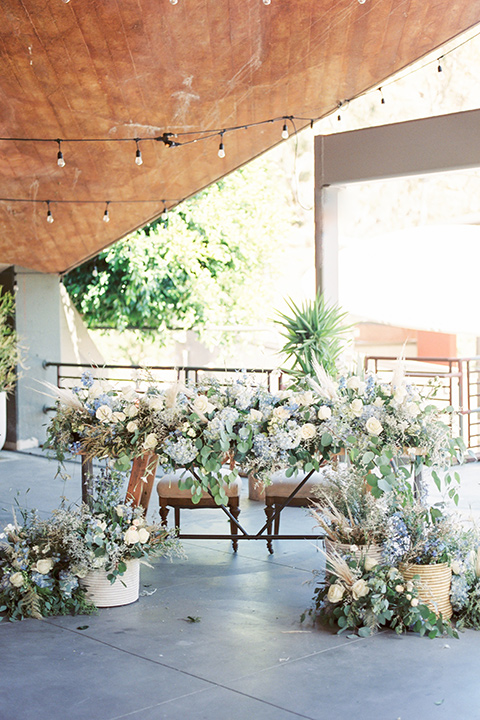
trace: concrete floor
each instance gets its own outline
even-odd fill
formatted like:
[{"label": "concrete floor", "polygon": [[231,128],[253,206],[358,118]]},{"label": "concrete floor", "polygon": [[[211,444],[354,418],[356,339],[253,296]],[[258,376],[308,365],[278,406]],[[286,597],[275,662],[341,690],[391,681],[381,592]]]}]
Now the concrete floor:
[{"label": "concrete floor", "polygon": [[[340,636],[299,623],[300,614],[309,606],[312,595],[311,571],[323,563],[314,542],[302,541],[275,541],[275,555],[269,556],[264,541],[244,541],[235,556],[227,541],[183,541],[187,558],[153,561],[153,568],[142,567],[142,592],[151,593],[130,606],[102,610],[95,616],[0,622],[0,720],[123,720],[245,720],[292,720],[299,717],[314,720],[452,720],[477,720],[480,716],[480,633],[467,631],[458,639],[430,640],[413,635],[399,636],[387,631],[367,639]],[[72,500],[79,496],[79,467],[71,464],[73,478],[65,486],[54,478],[56,464],[39,456],[0,451],[0,525],[10,521],[12,501],[18,491],[18,502],[48,513],[64,493]],[[220,510],[182,511],[183,531],[225,531],[228,525]],[[480,467],[474,463],[463,468],[463,506],[477,514],[480,509]],[[247,528],[258,530],[263,521],[263,506],[244,497],[241,520]],[[281,517],[284,532],[312,528],[304,510],[291,508]],[[151,517],[157,512],[152,499]]]}]

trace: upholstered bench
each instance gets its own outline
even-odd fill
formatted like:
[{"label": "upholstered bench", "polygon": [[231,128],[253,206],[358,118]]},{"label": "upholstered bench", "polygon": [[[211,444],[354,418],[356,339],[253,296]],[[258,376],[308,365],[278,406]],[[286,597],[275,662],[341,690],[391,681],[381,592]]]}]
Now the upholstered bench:
[{"label": "upholstered bench", "polygon": [[[272,524],[275,535],[279,534],[281,509],[286,500],[300,483],[305,476],[303,472],[289,478],[285,475],[285,471],[278,471],[272,475],[271,482],[269,485],[265,485],[265,512],[267,519],[267,534],[272,535]],[[314,499],[313,489],[324,481],[323,475],[321,471],[314,472],[311,476],[291,500],[287,505],[291,507],[307,507],[310,500]],[[267,540],[267,546],[270,553],[273,553],[272,540]]]},{"label": "upholstered bench", "polygon": [[[174,519],[176,528],[180,529],[180,509],[213,508],[222,509],[207,492],[203,492],[199,502],[193,503],[190,489],[180,489],[178,481],[193,477],[187,471],[183,470],[179,470],[165,475],[157,482],[157,491],[159,499],[161,521],[163,526],[167,527],[167,519],[170,507],[174,507]],[[239,502],[242,485],[241,477],[228,484],[224,482],[224,489],[228,499],[228,508],[234,518],[238,518],[240,513]],[[231,535],[238,535],[238,529],[235,523],[230,519]],[[238,540],[232,539],[232,546],[235,553],[238,547]]]}]

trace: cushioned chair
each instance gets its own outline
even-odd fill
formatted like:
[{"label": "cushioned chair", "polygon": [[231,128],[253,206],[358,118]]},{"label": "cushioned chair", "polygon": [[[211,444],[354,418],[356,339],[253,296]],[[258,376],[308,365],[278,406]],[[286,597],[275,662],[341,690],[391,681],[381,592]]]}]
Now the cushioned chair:
[{"label": "cushioned chair", "polygon": [[[178,470],[162,477],[157,484],[157,491],[159,499],[161,521],[163,526],[167,527],[167,519],[170,507],[174,507],[174,519],[176,528],[180,529],[180,509],[213,508],[221,508],[208,493],[204,492],[198,503],[193,503],[190,489],[179,489],[179,481],[192,476],[186,471]],[[242,485],[242,479],[238,478],[229,484],[224,484],[225,492],[228,498],[228,508],[234,518],[238,518],[240,513],[239,502]],[[230,519],[231,535],[238,535],[238,529],[235,523]],[[232,546],[235,553],[238,547],[238,540],[232,539]]]},{"label": "cushioned chair", "polygon": [[[267,534],[272,534],[272,525],[273,527],[273,534],[278,535],[280,527],[280,517],[281,509],[286,500],[291,494],[305,476],[305,474],[300,473],[290,478],[285,475],[285,471],[278,471],[272,475],[271,484],[265,486],[265,511],[267,519]],[[311,476],[287,505],[291,507],[307,507],[310,501],[315,499],[313,493],[314,487],[322,483],[324,478],[322,472],[314,472]],[[272,540],[267,540],[267,546],[270,553],[273,553]]]}]

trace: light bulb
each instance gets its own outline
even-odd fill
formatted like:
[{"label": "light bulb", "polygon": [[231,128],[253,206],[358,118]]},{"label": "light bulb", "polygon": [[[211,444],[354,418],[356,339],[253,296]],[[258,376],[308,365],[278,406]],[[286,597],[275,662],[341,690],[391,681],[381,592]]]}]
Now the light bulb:
[{"label": "light bulb", "polygon": [[65,166],[65,162],[62,151],[60,149],[57,154],[57,164],[59,167],[63,167]]},{"label": "light bulb", "polygon": [[48,206],[47,215],[47,219],[46,217],[47,222],[51,224],[52,222],[53,224],[54,220],[53,216],[49,207]]},{"label": "light bulb", "polygon": [[71,1],[69,0],[64,0],[62,1],[66,4]]},{"label": "light bulb", "polygon": [[218,156],[219,158],[223,158],[225,157],[225,153],[224,144],[223,142],[220,142],[218,152]]},{"label": "light bulb", "polygon": [[179,0],[170,0],[170,2],[172,5],[176,5],[178,1]]},{"label": "light bulb", "polygon": [[103,217],[103,221],[106,223],[108,223],[110,220],[109,213],[108,209],[105,209]]},{"label": "light bulb", "polygon": [[366,1],[367,0],[358,0],[359,4],[364,4]]},{"label": "light bulb", "polygon": [[144,163],[143,162],[141,151],[138,147],[136,151],[135,163],[139,166],[140,166]]},{"label": "light bulb", "polygon": [[289,135],[287,124],[288,123],[284,123],[281,136],[282,136],[283,139],[288,139]]},{"label": "light bulb", "polygon": [[263,4],[267,6],[271,4],[271,0],[263,0]]}]

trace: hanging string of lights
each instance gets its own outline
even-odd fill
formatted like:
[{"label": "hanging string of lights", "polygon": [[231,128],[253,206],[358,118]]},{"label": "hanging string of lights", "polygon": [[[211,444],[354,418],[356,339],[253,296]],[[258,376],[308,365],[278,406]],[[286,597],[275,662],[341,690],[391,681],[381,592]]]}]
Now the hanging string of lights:
[{"label": "hanging string of lights", "polygon": [[52,211],[51,206],[58,204],[70,205],[74,204],[81,205],[105,205],[104,213],[102,219],[107,224],[110,220],[110,205],[115,204],[137,205],[138,204],[163,204],[163,209],[160,218],[165,221],[168,216],[168,208],[167,203],[171,205],[176,205],[180,203],[181,199],[172,199],[132,200],[88,200],[68,199],[48,200],[36,198],[6,198],[0,197],[0,202],[11,203],[16,203],[37,204],[46,205],[47,210],[46,217],[46,221],[50,224],[54,223],[54,217]]},{"label": "hanging string of lights", "polygon": [[[62,148],[71,143],[135,143],[134,163],[138,166],[144,165],[140,143],[161,143],[168,148],[176,148],[193,144],[215,138],[219,138],[218,157],[222,159],[226,157],[225,142],[226,134],[274,123],[282,123],[281,140],[289,139],[289,122],[295,136],[298,132],[296,121],[309,124],[312,129],[315,123],[336,112],[338,122],[342,117],[341,112],[347,108],[350,102],[373,93],[379,93],[381,105],[387,103],[382,90],[436,62],[438,74],[443,72],[443,64],[447,56],[480,36],[480,31],[451,48],[435,59],[428,60],[422,65],[413,67],[409,72],[402,72],[383,83],[344,100],[339,101],[335,108],[318,117],[303,117],[291,115],[285,115],[250,123],[222,128],[202,129],[186,131],[165,131],[159,135],[130,138],[95,137],[74,138],[0,137],[1,142],[55,143],[57,147],[57,166],[64,168],[66,163]],[[47,222],[53,223],[54,219],[50,208],[50,204],[106,204],[102,220],[107,224],[110,220],[109,206],[114,203],[127,203],[131,204],[148,203],[163,203],[164,207],[163,216],[167,211],[167,202],[171,205],[179,204],[185,199],[145,200],[53,200],[22,198],[0,198],[0,202],[18,203],[42,203],[47,205]],[[265,4],[270,4],[270,0],[263,0]],[[170,0],[175,5],[179,0]]]}]

